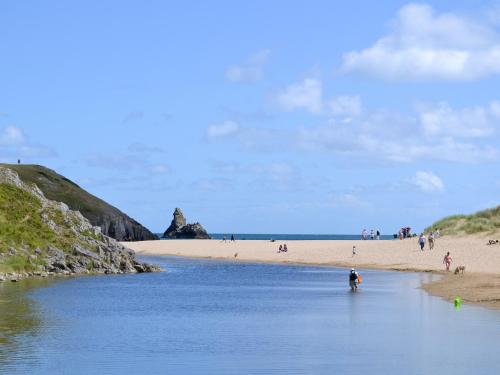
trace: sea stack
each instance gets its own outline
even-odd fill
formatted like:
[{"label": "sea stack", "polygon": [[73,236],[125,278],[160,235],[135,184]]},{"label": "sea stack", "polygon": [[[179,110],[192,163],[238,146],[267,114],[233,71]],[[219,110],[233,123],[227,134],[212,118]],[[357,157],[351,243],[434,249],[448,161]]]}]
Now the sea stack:
[{"label": "sea stack", "polygon": [[170,225],[163,235],[163,238],[182,239],[212,239],[207,232],[200,223],[196,222],[197,223],[187,224],[186,219],[181,209],[180,208],[176,208],[173,215],[173,219]]}]

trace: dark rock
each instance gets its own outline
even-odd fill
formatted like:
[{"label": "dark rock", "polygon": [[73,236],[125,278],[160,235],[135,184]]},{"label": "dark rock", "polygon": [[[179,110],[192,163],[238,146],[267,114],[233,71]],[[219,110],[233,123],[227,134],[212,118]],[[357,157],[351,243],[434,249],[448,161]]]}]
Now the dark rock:
[{"label": "dark rock", "polygon": [[173,219],[170,225],[164,233],[163,238],[195,239],[209,239],[211,238],[207,232],[200,223],[187,224],[184,216],[180,208],[176,208],[173,215]]}]

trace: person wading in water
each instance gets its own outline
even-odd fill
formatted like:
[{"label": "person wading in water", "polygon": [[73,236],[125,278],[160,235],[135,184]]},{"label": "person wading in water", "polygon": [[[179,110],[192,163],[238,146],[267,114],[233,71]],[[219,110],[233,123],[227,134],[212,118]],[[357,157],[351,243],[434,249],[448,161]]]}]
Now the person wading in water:
[{"label": "person wading in water", "polygon": [[357,290],[358,279],[358,275],[354,268],[352,268],[349,275],[349,284],[351,288],[351,292],[352,290],[353,292]]}]

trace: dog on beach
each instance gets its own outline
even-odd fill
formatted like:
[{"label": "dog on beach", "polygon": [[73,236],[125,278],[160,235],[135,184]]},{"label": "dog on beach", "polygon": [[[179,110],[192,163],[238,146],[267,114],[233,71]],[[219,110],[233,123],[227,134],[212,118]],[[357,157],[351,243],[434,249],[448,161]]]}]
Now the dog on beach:
[{"label": "dog on beach", "polygon": [[465,272],[465,266],[457,266],[454,272],[455,275],[462,273],[463,275]]},{"label": "dog on beach", "polygon": [[238,257],[238,253],[235,253],[234,256],[234,258],[237,258]]},{"label": "dog on beach", "polygon": [[489,240],[488,244],[486,245],[490,245],[499,244],[499,240]]}]

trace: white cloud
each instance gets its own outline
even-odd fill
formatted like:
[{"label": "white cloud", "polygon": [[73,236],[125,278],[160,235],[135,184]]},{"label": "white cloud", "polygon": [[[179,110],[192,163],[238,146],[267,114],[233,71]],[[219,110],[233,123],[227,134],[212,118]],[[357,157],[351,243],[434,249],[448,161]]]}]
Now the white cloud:
[{"label": "white cloud", "polygon": [[500,159],[500,153],[494,137],[498,126],[493,104],[471,108],[454,109],[445,102],[419,110],[414,114],[403,114],[387,111],[366,112],[348,122],[332,119],[328,123],[316,126],[298,128],[295,132],[296,146],[303,150],[333,152],[350,159],[355,158],[371,162],[383,161],[401,163],[407,163],[419,160],[434,160],[464,163],[490,162]]},{"label": "white cloud", "polygon": [[452,80],[456,81],[473,80],[500,73],[500,37],[493,26],[486,20],[476,20],[461,15],[450,13],[436,14],[430,5],[420,4],[408,4],[400,9],[393,23],[391,32],[377,41],[373,46],[359,51],[351,51],[343,55],[342,71],[347,72],[359,72],[375,77],[390,80]]},{"label": "white cloud", "polygon": [[359,96],[338,96],[329,101],[329,109],[331,114],[335,116],[359,116],[362,111],[362,107],[361,100]]},{"label": "white cloud", "polygon": [[238,82],[242,82],[257,81],[262,79],[263,73],[263,69],[268,59],[270,54],[270,50],[264,49],[259,51],[250,57],[248,61],[243,64],[239,65],[234,65],[228,68],[225,75],[229,81]]},{"label": "white cloud", "polygon": [[279,106],[286,111],[292,111],[298,109],[306,110],[312,113],[317,114],[321,112],[323,104],[322,101],[322,85],[319,80],[311,78],[307,78],[300,82],[289,86],[284,90],[278,94],[276,99]]},{"label": "white cloud", "polygon": [[461,138],[476,138],[485,137],[493,134],[495,129],[496,103],[492,103],[489,108],[477,106],[477,107],[454,110],[446,103],[440,103],[435,107],[428,110],[424,110],[420,115],[420,119],[424,132],[430,136],[439,136]]},{"label": "white cloud", "polygon": [[232,121],[228,120],[220,124],[215,124],[208,127],[207,132],[207,138],[212,139],[221,138],[236,134],[239,129],[239,125]]},{"label": "white cloud", "polygon": [[58,154],[54,150],[49,147],[35,143],[30,142],[28,138],[25,134],[22,129],[14,126],[7,126],[0,131],[0,158],[5,162],[20,158],[22,162],[24,158],[41,158],[54,157]]},{"label": "white cloud", "polygon": [[442,180],[437,176],[433,173],[429,171],[417,171],[415,175],[411,180],[412,183],[424,192],[440,192],[444,191],[444,184]]},{"label": "white cloud", "polygon": [[0,134],[0,145],[5,146],[17,146],[22,145],[26,143],[26,138],[22,130],[16,127],[12,126],[7,126],[9,127],[4,128]]}]

